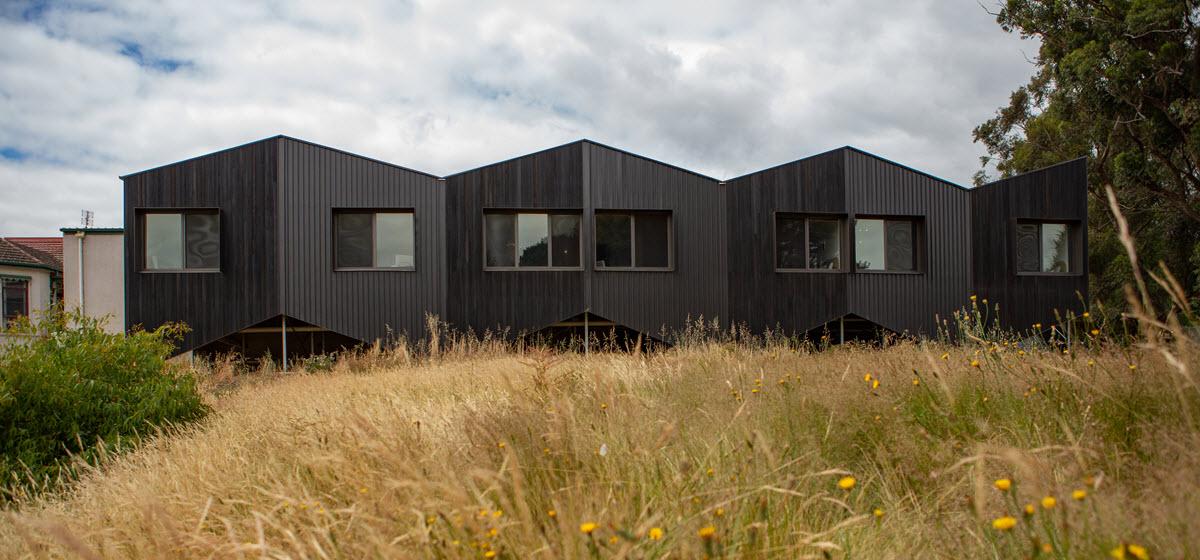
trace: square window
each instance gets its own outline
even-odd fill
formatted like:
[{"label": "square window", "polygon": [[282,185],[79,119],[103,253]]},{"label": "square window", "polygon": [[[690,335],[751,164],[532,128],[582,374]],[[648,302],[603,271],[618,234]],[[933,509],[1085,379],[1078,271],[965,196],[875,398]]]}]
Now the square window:
[{"label": "square window", "polygon": [[672,267],[672,255],[671,213],[662,211],[602,211],[596,213],[596,267],[603,269],[628,269],[663,270]]},{"label": "square window", "polygon": [[414,214],[410,211],[381,211],[339,210],[334,213],[335,269],[384,269],[411,270],[415,268],[415,233]]},{"label": "square window", "polygon": [[1024,273],[1068,273],[1073,272],[1071,244],[1073,229],[1069,223],[1043,222],[1021,222],[1016,225],[1015,246],[1015,262],[1017,271]]},{"label": "square window", "polygon": [[578,268],[580,264],[580,213],[569,213],[498,211],[488,211],[484,216],[485,268],[499,269],[520,268]]},{"label": "square window", "polygon": [[918,270],[918,235],[920,228],[917,220],[903,219],[864,218],[855,220],[855,261],[857,270],[876,271],[914,272]]},{"label": "square window", "polygon": [[213,210],[160,211],[154,210],[141,212],[143,270],[173,271],[190,270],[214,271],[220,269],[220,221],[218,212]]},{"label": "square window", "polygon": [[800,214],[780,213],[775,216],[775,248],[776,268],[780,270],[840,270],[842,266],[841,254],[842,240],[842,222],[841,218],[818,216],[807,216]]}]

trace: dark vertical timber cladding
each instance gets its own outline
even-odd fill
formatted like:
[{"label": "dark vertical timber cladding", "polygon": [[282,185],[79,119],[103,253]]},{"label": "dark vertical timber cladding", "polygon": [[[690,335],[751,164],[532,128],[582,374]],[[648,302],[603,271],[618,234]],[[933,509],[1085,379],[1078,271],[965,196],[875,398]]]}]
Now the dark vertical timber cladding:
[{"label": "dark vertical timber cladding", "polygon": [[[446,244],[449,285],[446,298],[448,319],[453,328],[481,330],[510,328],[512,333],[535,330],[581,313],[585,308],[583,272],[576,270],[493,271],[484,269],[483,214],[486,209],[583,210],[582,181],[582,141],[570,144],[458,174],[446,177]],[[585,265],[591,250],[586,247],[582,256]]]},{"label": "dark vertical timber cladding", "polygon": [[974,285],[978,296],[1001,306],[998,315],[1003,326],[1018,329],[1028,329],[1034,322],[1048,326],[1055,324],[1055,312],[1081,311],[1087,299],[1087,258],[1077,259],[1080,271],[1069,275],[1017,275],[1014,261],[1015,225],[1020,219],[1075,222],[1081,239],[1075,248],[1087,248],[1087,159],[1079,159],[992,183],[972,190],[971,195]]},{"label": "dark vertical timber cladding", "polygon": [[[276,252],[278,210],[276,205],[277,183],[277,154],[274,138],[124,177],[125,203],[125,278],[127,327],[140,326],[150,329],[166,322],[184,322],[191,328],[179,345],[185,351],[279,314],[278,274]],[[142,238],[138,222],[138,210],[148,208],[219,208],[221,233],[220,272],[142,272]]]},{"label": "dark vertical timber cladding", "polygon": [[917,217],[924,221],[924,235],[919,237],[919,273],[860,272],[850,275],[849,296],[851,312],[896,332],[908,332],[912,334],[936,335],[937,319],[951,320],[953,311],[966,305],[971,288],[969,265],[971,254],[969,196],[968,190],[877,157],[851,149],[847,151],[847,198],[850,211],[856,216]]},{"label": "dark vertical timber cladding", "polygon": [[[672,271],[592,271],[592,313],[653,336],[682,329],[687,318],[728,321],[726,263],[725,212],[721,185],[716,180],[645,158],[589,142],[583,147],[590,152],[591,206],[596,210],[670,210],[674,257]],[[594,248],[589,247],[585,254],[594,257]]]},{"label": "dark vertical timber cladding", "polygon": [[[289,316],[362,341],[382,340],[407,334],[415,340],[424,334],[424,314],[444,315],[442,290],[445,265],[443,206],[444,189],[435,176],[285,137],[281,141],[282,208],[284,239],[283,250],[285,298],[284,313]],[[411,209],[414,213],[416,264],[414,271],[394,270],[337,271],[334,265],[333,211],[344,208],[385,209]]]},{"label": "dark vertical timber cladding", "polygon": [[[778,328],[790,333],[802,333],[848,313],[845,274],[822,272],[779,272],[775,271],[774,214],[780,212],[833,214],[846,218],[845,170],[843,150],[835,150],[730,180],[727,185],[728,271],[729,312],[732,320],[746,325],[755,333]],[[843,242],[843,254],[849,245]],[[848,229],[843,229],[843,237],[848,235]]]}]

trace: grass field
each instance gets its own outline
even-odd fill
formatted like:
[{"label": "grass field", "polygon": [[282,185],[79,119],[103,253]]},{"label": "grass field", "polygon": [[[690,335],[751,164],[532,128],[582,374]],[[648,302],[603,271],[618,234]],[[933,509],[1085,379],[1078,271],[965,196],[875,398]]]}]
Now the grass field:
[{"label": "grass field", "polygon": [[208,373],[215,414],[203,424],[161,437],[87,475],[70,492],[26,500],[0,518],[0,556],[171,557],[691,558],[708,556],[804,558],[1100,558],[1118,552],[1128,558],[1192,558],[1200,556],[1200,399],[1189,374],[1199,362],[1191,345],[1137,347],[1091,344],[1064,350],[978,341],[964,346],[904,343],[880,349],[850,346],[815,353],[767,345],[697,344],[653,354],[451,351],[419,359],[404,353],[359,356],[322,373],[228,377]]}]

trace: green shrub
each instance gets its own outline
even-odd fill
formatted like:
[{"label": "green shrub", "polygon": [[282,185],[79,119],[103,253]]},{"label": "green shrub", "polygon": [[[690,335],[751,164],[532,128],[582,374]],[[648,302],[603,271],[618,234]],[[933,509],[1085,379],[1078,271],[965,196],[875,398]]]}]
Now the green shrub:
[{"label": "green shrub", "polygon": [[209,411],[190,372],[165,362],[185,328],[179,325],[164,326],[152,332],[137,331],[127,335],[105,333],[100,322],[79,314],[51,311],[34,324],[24,320],[6,331],[27,341],[0,349],[0,491],[0,495],[12,498],[18,490],[30,491],[73,476],[72,457],[94,464],[99,454],[126,448],[157,427],[198,420]]}]

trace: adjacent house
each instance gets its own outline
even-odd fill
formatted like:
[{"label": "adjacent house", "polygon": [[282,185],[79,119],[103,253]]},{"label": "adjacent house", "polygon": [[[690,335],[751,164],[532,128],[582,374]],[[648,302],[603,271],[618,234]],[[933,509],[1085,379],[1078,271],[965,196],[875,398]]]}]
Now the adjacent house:
[{"label": "adjacent house", "polygon": [[427,315],[436,315],[456,329],[514,333],[583,328],[618,329],[660,338],[700,318],[800,336],[823,332],[837,339],[889,332],[930,335],[974,294],[1001,305],[1000,322],[1013,328],[1052,323],[1056,312],[1079,311],[1087,296],[1086,161],[1080,159],[971,190],[852,147],[844,147],[725,181],[584,139],[445,177],[441,177],[282,135],[125,176],[125,320],[127,326],[183,321],[192,327],[180,349],[209,353],[236,351],[289,356],[423,332]]},{"label": "adjacent house", "polygon": [[71,227],[61,229],[62,238],[58,239],[62,253],[64,300],[66,309],[80,312],[87,316],[101,321],[104,329],[111,333],[123,332],[125,328],[124,251],[124,233],[122,228]]},{"label": "adjacent house", "polygon": [[20,317],[35,317],[61,300],[62,284],[62,250],[61,239],[53,237],[0,237],[0,285],[3,315],[0,319],[5,326]]}]

